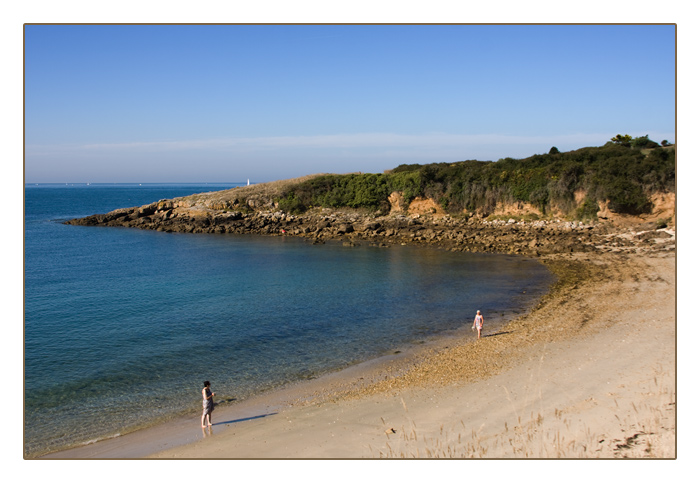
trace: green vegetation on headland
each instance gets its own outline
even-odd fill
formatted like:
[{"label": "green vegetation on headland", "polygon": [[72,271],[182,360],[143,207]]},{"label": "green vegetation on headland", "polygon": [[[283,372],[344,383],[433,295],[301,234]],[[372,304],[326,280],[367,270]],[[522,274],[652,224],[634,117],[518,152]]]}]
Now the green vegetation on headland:
[{"label": "green vegetation on headland", "polygon": [[[402,194],[401,202],[405,207],[416,198],[432,199],[448,213],[460,213],[481,210],[485,213],[492,213],[498,203],[529,203],[545,214],[555,209],[578,219],[594,219],[599,208],[598,202],[607,202],[611,210],[619,213],[636,215],[649,212],[652,206],[650,195],[655,192],[675,192],[675,147],[663,141],[662,146],[645,136],[637,138],[619,134],[603,146],[583,148],[563,153],[553,146],[547,154],[534,155],[524,159],[505,158],[495,162],[470,160],[463,162],[403,165],[382,174],[369,174],[322,175],[289,187],[279,200],[279,206],[283,211],[300,214],[312,207],[343,208],[364,208],[388,212],[390,208],[388,198],[394,191]],[[584,197],[582,202],[576,199],[577,194]]]}]

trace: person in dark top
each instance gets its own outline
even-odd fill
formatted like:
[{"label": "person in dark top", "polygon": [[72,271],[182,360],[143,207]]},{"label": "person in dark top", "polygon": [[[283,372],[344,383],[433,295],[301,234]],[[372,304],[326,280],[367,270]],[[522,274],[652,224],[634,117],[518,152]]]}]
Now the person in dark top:
[{"label": "person in dark top", "polygon": [[211,419],[211,414],[214,408],[214,404],[213,397],[215,393],[211,391],[210,385],[210,381],[204,381],[204,388],[202,389],[203,403],[203,410],[201,424],[203,429],[206,427],[205,422],[206,420],[208,422],[208,426],[212,426]]}]

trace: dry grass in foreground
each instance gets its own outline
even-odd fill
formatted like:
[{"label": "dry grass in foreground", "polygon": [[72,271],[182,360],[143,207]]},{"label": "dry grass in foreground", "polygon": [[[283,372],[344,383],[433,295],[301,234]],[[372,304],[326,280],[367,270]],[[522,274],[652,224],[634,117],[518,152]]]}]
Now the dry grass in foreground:
[{"label": "dry grass in foreground", "polygon": [[622,439],[608,440],[608,436],[582,422],[576,421],[562,409],[556,409],[546,416],[533,410],[525,420],[522,413],[513,409],[518,424],[511,426],[506,422],[502,431],[496,434],[485,434],[482,427],[470,430],[463,420],[449,428],[441,424],[438,436],[421,436],[414,420],[396,431],[398,438],[393,438],[382,448],[370,448],[374,458],[503,458],[519,459],[525,458],[560,459],[613,458],[652,458],[661,459],[674,458],[675,425],[673,418],[675,411],[675,392],[672,387],[660,383],[656,376],[653,381],[655,388],[646,400],[638,405],[632,402],[631,407],[621,413],[629,415],[622,418],[615,415],[621,430],[630,435]]}]

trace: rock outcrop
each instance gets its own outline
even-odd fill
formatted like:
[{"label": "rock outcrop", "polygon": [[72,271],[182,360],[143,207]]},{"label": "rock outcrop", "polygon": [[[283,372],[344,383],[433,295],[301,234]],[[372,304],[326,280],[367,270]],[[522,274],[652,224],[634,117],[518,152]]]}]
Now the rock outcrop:
[{"label": "rock outcrop", "polygon": [[[605,221],[588,223],[557,220],[518,221],[514,218],[506,220],[498,219],[490,221],[475,215],[452,216],[444,213],[432,200],[421,200],[402,209],[397,196],[391,202],[393,209],[388,215],[347,209],[335,210],[316,208],[299,215],[284,213],[277,208],[273,197],[261,195],[259,191],[234,189],[227,191],[159,201],[144,206],[120,209],[104,214],[98,214],[66,222],[73,225],[129,227],[169,232],[194,233],[251,234],[306,237],[316,244],[335,239],[350,247],[364,243],[382,246],[392,244],[414,244],[438,247],[454,251],[495,252],[536,256],[554,253],[664,249],[675,249],[675,231],[664,223],[637,219],[634,223],[622,224]],[[668,203],[671,194],[663,199]],[[663,213],[668,216],[668,205]]]}]

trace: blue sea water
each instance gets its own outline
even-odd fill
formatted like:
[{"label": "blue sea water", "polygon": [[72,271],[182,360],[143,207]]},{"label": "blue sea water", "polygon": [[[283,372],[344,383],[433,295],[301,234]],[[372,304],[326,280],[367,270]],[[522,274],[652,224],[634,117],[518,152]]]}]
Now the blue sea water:
[{"label": "blue sea water", "polygon": [[313,245],[301,238],[214,234],[177,234],[126,228],[69,226],[63,220],[195,193],[232,188],[234,184],[184,185],[167,184],[131,185],[25,185],[25,309],[24,332],[25,417],[25,455],[32,456],[122,433],[187,413],[199,413],[201,384],[206,378],[215,384],[218,398],[239,401],[264,391],[351,365],[470,323],[476,308],[487,316],[511,312],[536,300],[553,280],[551,274],[535,260],[511,256],[447,252],[413,247],[344,247],[338,244]]}]

